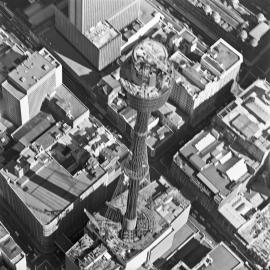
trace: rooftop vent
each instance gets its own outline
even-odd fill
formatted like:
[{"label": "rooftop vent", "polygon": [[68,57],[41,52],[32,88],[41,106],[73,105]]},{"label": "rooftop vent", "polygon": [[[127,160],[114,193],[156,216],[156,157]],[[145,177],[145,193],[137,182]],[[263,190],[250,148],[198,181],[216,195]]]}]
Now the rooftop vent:
[{"label": "rooftop vent", "polygon": [[25,82],[26,80],[26,78],[24,77],[20,77],[20,79],[18,79],[22,82]]},{"label": "rooftop vent", "polygon": [[49,69],[49,66],[45,64],[43,66],[42,64],[42,69],[46,71]]}]

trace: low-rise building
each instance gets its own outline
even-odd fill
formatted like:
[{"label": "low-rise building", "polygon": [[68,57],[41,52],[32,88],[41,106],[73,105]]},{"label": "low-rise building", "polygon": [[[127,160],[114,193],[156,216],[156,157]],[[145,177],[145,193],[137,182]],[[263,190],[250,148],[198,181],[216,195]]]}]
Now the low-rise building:
[{"label": "low-rise building", "polygon": [[205,48],[201,48],[197,37],[187,29],[183,29],[172,38],[173,48],[174,53],[170,57],[175,67],[175,79],[176,83],[172,91],[170,98],[178,107],[190,117],[195,124],[199,122],[221,105],[220,98],[224,101],[229,100],[230,92],[236,82],[243,59],[242,55],[226,42],[220,39],[204,52]]},{"label": "low-rise building", "polygon": [[264,80],[257,80],[240,94],[237,98],[217,114],[214,122],[223,132],[230,142],[236,142],[242,146],[251,156],[259,162],[264,163],[269,155],[270,149],[269,133],[270,131],[270,101],[270,86],[268,82]]},{"label": "low-rise building", "polygon": [[89,111],[86,107],[82,105],[81,101],[74,96],[64,84],[57,87],[54,94],[46,98],[43,105],[44,110],[48,110],[54,117],[58,121],[63,121],[69,125],[73,127],[78,125],[85,119],[89,118]]},{"label": "low-rise building", "polygon": [[260,211],[258,211],[252,216],[250,220],[245,223],[237,232],[237,235],[242,244],[243,244],[249,255],[249,258],[251,258],[264,269],[268,269],[270,265],[270,207],[269,203],[265,208]]},{"label": "low-rise building", "polygon": [[[119,81],[112,77],[112,75],[108,75],[103,78],[90,94],[92,96],[104,107],[99,109],[100,112],[111,121],[114,126],[129,140],[132,138],[137,112],[128,105],[126,96],[124,91],[122,91]],[[149,120],[148,128],[150,132],[147,141],[148,149],[151,157],[153,157],[167,147],[174,132],[178,130],[183,126],[185,122],[181,116],[176,111],[176,107],[168,103],[166,103],[161,110],[152,114]]]},{"label": "low-rise building", "polygon": [[30,55],[30,51],[17,41],[16,39],[1,28],[0,29],[0,49],[1,47],[0,56],[1,62],[0,67],[1,65],[0,76],[0,83],[2,84],[3,81],[7,78],[8,74],[11,70],[15,68],[29,55]]},{"label": "low-rise building", "polygon": [[[110,191],[110,186],[121,173],[120,163],[127,155],[128,149],[122,144],[97,120],[89,114],[88,109],[72,95],[66,87],[61,86],[56,89],[55,95],[49,99],[48,103],[52,102],[52,106],[46,106],[54,115],[58,121],[57,123],[51,114],[41,112],[35,117],[13,133],[13,138],[18,141],[15,147],[20,156],[13,156],[0,171],[1,185],[1,197],[6,200],[12,210],[20,219],[26,230],[32,235],[32,239],[37,248],[45,252],[52,250],[57,236],[61,233],[72,234],[82,227],[85,221],[83,213],[84,206],[95,211],[104,203]],[[68,123],[64,121],[65,117],[61,120],[62,116],[67,110],[65,105],[62,110],[56,110],[56,106],[60,106],[68,104],[70,111],[71,119],[67,118]]]},{"label": "low-rise building", "polygon": [[[268,42],[270,34],[269,18],[266,17],[267,12],[262,13],[256,8],[262,3],[251,3],[248,1],[235,1],[231,0],[226,2],[218,0],[218,1],[211,0],[207,1],[200,0],[196,1],[190,0],[181,1],[181,9],[178,5],[174,6],[182,15],[187,16],[188,13],[188,19],[194,24],[206,35],[213,40],[217,39],[221,37],[238,49],[243,51],[245,63],[250,66],[253,65],[261,60],[264,52],[269,49]],[[264,7],[268,5],[265,2]]]},{"label": "low-rise building", "polygon": [[173,131],[166,125],[159,124],[150,130],[152,131],[150,131],[146,141],[148,148],[150,156],[151,157],[155,157],[157,153],[159,153],[166,150],[166,147],[168,147],[170,142],[170,140],[173,135]]},{"label": "low-rise building", "polygon": [[223,217],[224,221],[223,222],[223,228],[230,228],[232,232],[237,230],[249,220],[263,204],[267,202],[267,197],[257,192],[250,190],[246,191],[242,191],[237,193],[234,193],[221,203],[218,210],[219,214]]},{"label": "low-rise building", "polygon": [[[223,228],[230,232],[236,231],[239,226],[244,223],[244,217],[240,214],[246,214],[249,210],[256,209],[257,206],[247,201],[240,193],[247,191],[247,185],[262,165],[262,164],[246,153],[245,149],[236,144],[231,143],[220,133],[214,128],[210,128],[202,131],[186,144],[175,154],[171,168],[171,172],[173,176],[176,185],[184,185],[195,197],[208,212],[215,217],[217,222],[220,222]],[[246,201],[247,207],[244,209],[239,206],[234,200],[239,201]],[[238,227],[233,224],[237,218],[239,223]],[[235,216],[232,219],[227,216],[230,214],[232,218],[235,212]]]},{"label": "low-rise building", "polygon": [[170,103],[168,102],[167,102],[156,112],[155,112],[160,119],[161,120],[161,124],[166,125],[171,129],[174,131],[175,131],[179,130],[182,126],[186,124],[187,120],[185,116],[186,115],[181,114],[177,108]]},{"label": "low-rise building", "polygon": [[65,264],[67,270],[83,270],[89,269],[96,270],[100,269],[115,270],[121,269],[121,265],[114,260],[104,244],[98,240],[94,241],[87,233],[80,238],[78,242],[77,242],[68,250],[66,254]]},{"label": "low-rise building", "polygon": [[242,260],[226,245],[222,242],[216,246],[195,266],[191,268],[183,262],[180,262],[171,269],[173,270],[203,270],[201,269],[208,270],[244,270],[244,264]]},{"label": "low-rise building", "polygon": [[[128,105],[125,92],[121,90],[120,82],[111,76],[113,75],[108,75],[103,78],[90,94],[92,96],[96,99],[102,108],[99,108],[99,111],[112,122],[112,123],[129,141],[132,137],[137,112]],[[149,135],[147,141],[148,148],[150,156],[153,157],[163,152],[173,139],[174,135],[181,130],[185,130],[187,122],[187,117],[179,112],[176,107],[169,103],[166,103],[161,109],[151,115],[148,128],[149,130]]]},{"label": "low-rise building", "polygon": [[3,224],[0,221],[0,268],[3,267],[3,269],[18,270],[27,270],[26,260],[26,256],[22,250],[19,246],[14,240],[11,236],[10,234]]}]

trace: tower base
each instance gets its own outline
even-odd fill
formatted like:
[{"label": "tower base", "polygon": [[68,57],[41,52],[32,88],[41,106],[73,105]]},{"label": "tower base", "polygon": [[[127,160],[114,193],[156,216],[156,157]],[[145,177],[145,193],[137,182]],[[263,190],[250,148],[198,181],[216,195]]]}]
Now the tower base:
[{"label": "tower base", "polygon": [[122,230],[120,232],[120,237],[124,242],[131,243],[131,242],[136,243],[136,242],[142,240],[149,232],[150,234],[154,231],[155,223],[154,218],[151,212],[151,210],[148,210],[144,209],[144,211],[137,212],[137,216],[134,220],[129,220],[125,218],[124,219],[122,226]]}]

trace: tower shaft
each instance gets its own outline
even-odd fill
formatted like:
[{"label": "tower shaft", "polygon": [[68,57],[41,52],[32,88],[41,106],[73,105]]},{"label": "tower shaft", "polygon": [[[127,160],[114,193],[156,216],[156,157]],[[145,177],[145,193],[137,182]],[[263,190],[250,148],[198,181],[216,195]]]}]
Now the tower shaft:
[{"label": "tower shaft", "polygon": [[149,171],[147,148],[146,142],[148,130],[148,124],[150,113],[148,112],[138,112],[137,115],[136,122],[134,130],[134,136],[132,142],[132,156],[130,160],[126,163],[125,168],[125,172],[130,180],[129,185],[129,189],[126,214],[125,216],[126,220],[126,230],[134,230],[136,225],[137,202],[138,198],[139,187],[139,183],[148,175]]}]

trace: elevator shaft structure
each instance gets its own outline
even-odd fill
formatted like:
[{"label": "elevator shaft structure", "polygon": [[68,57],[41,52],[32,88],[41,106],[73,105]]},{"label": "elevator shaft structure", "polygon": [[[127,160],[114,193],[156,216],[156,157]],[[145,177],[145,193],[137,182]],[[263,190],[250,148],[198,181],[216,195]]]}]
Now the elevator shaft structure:
[{"label": "elevator shaft structure", "polygon": [[168,100],[173,84],[173,69],[168,60],[168,54],[165,46],[158,42],[151,39],[146,39],[138,44],[133,51],[132,57],[125,62],[121,68],[120,77],[120,81],[123,88],[126,92],[129,106],[137,111],[137,115],[131,149],[132,153],[126,162],[124,169],[124,173],[129,177],[129,189],[127,201],[127,206],[122,228],[122,239],[131,242],[136,236],[137,213],[138,195],[140,182],[148,176],[149,172],[148,158],[146,141],[148,133],[148,124],[151,112],[158,110]]}]

